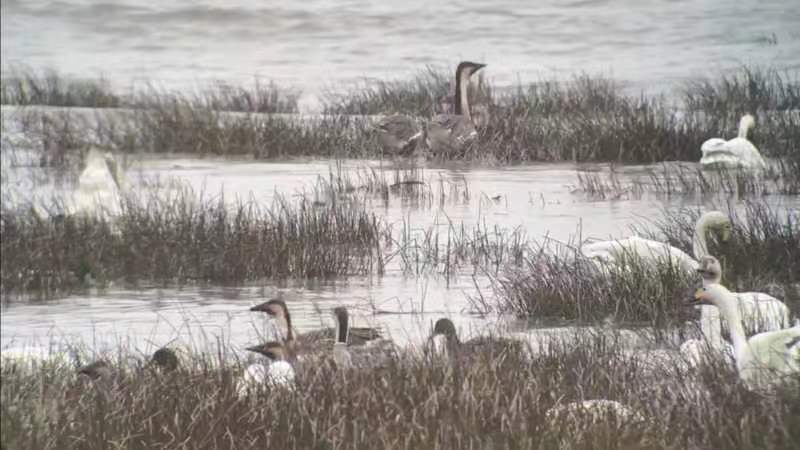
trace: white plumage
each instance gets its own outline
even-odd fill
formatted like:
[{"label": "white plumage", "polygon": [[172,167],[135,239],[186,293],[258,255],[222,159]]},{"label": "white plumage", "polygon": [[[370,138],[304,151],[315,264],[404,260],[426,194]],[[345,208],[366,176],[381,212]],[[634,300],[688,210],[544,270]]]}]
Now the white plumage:
[{"label": "white plumage", "polygon": [[[743,320],[746,333],[750,334],[765,331],[778,330],[788,327],[790,323],[790,312],[787,306],[780,300],[765,293],[757,292],[730,292],[736,300],[739,307],[739,312]],[[721,265],[718,259],[709,254],[700,259],[698,270],[703,276],[703,285],[719,284],[721,280]]]},{"label": "white plumage", "polygon": [[767,389],[797,377],[800,373],[800,326],[779,330],[760,333],[747,339],[740,312],[736,299],[729,290],[720,284],[710,284],[697,290],[695,300],[698,304],[709,303],[719,308],[721,315],[728,324],[732,341],[737,368],[740,378],[752,389]]},{"label": "white plumage", "polygon": [[741,118],[737,137],[727,141],[720,138],[713,138],[706,141],[701,145],[702,156],[699,163],[705,168],[729,168],[762,169],[766,168],[766,163],[758,150],[747,138],[749,130],[754,127],[755,121],[752,115],[748,114]]},{"label": "white plumage", "polygon": [[693,248],[694,258],[683,251],[664,242],[646,239],[636,236],[618,240],[597,242],[586,244],[581,247],[582,254],[596,263],[601,269],[608,265],[617,265],[625,267],[628,261],[635,259],[656,264],[663,264],[668,263],[694,275],[698,267],[698,262],[695,258],[700,258],[708,253],[707,246],[707,233],[714,228],[722,231],[722,239],[727,240],[730,235],[731,223],[729,218],[724,214],[718,211],[704,213],[697,221],[693,238]]}]

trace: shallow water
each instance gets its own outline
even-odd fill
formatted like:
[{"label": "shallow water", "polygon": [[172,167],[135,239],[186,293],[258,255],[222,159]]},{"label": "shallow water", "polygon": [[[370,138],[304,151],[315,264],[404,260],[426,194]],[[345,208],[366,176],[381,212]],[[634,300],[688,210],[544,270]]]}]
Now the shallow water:
[{"label": "shallow water", "polygon": [[311,0],[306,2],[180,1],[125,0],[114,2],[79,0],[2,1],[2,66],[21,62],[35,68],[52,67],[76,77],[103,75],[121,89],[142,87],[149,82],[171,86],[192,86],[214,80],[248,84],[256,76],[303,90],[303,109],[318,109],[320,92],[371,78],[390,79],[415,73],[428,64],[449,67],[466,58],[489,63],[486,75],[500,86],[547,77],[562,77],[581,72],[608,74],[638,90],[658,90],[697,76],[716,75],[744,64],[763,64],[796,69],[800,63],[800,15],[793,0],[718,0],[711,2],[661,0],[642,3],[634,0],[595,0],[527,2],[518,0],[449,2],[443,5],[424,1]]},{"label": "shallow water", "polygon": [[[268,332],[263,318],[248,311],[249,306],[280,295],[291,305],[294,324],[300,332],[334,324],[329,314],[332,307],[343,303],[352,309],[357,322],[379,326],[400,344],[419,343],[439,316],[452,317],[465,336],[526,327],[506,317],[484,317],[476,313],[470,298],[482,293],[489,296],[488,279],[479,273],[473,279],[471,269],[452,279],[430,273],[417,277],[404,274],[399,256],[389,260],[385,276],[357,277],[330,282],[278,283],[236,288],[119,290],[115,288],[88,296],[76,296],[43,304],[14,303],[3,307],[1,348],[41,347],[53,342],[82,342],[94,349],[111,349],[124,344],[145,352],[170,342],[203,348],[220,340],[238,348],[252,343]],[[437,199],[440,182],[448,196],[442,206],[436,201],[421,208],[393,196],[388,205],[376,199],[365,204],[393,225],[395,239],[406,223],[415,237],[433,225],[443,237],[451,224],[459,228],[463,222],[469,231],[475,223],[486,229],[523,230],[529,238],[574,242],[578,232],[584,238],[625,237],[631,225],[662,216],[663,210],[690,206],[726,208],[724,198],[660,197],[652,195],[609,201],[596,201],[574,192],[576,169],[599,170],[601,166],[580,167],[570,164],[541,164],[506,168],[428,167],[424,173]],[[328,177],[331,170],[356,175],[367,166],[384,173],[391,182],[395,165],[386,161],[322,161],[262,162],[183,158],[143,159],[132,164],[128,174],[138,190],[146,180],[178,180],[210,195],[224,194],[227,201],[252,200],[268,206],[276,194],[308,193],[317,177]],[[800,197],[768,196],[766,200],[772,207],[800,211]],[[622,181],[644,175],[648,166],[618,167]],[[30,188],[44,197],[64,188],[40,184]],[[461,187],[457,194],[450,198],[450,184]],[[464,197],[463,185],[469,188],[469,198]],[[23,174],[22,167],[6,173]],[[556,326],[546,320],[538,326]]]}]

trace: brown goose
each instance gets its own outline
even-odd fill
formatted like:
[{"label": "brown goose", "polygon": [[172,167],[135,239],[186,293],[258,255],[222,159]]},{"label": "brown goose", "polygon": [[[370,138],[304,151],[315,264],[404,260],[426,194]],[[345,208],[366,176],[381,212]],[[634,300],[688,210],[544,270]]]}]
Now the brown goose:
[{"label": "brown goose", "polygon": [[375,126],[375,130],[378,136],[379,141],[384,151],[393,155],[404,156],[409,156],[415,151],[420,143],[424,141],[424,130],[417,121],[412,118],[405,115],[397,114],[393,114],[384,117]]},{"label": "brown goose", "polygon": [[[285,302],[280,299],[273,299],[250,308],[250,311],[263,312],[276,319],[283,329],[283,340],[290,354],[296,353],[300,350],[316,350],[336,339],[336,328],[326,328],[295,335],[291,322],[291,316]],[[381,338],[381,332],[375,328],[363,327],[350,327],[348,345],[364,345],[369,341]]]},{"label": "brown goose", "polygon": [[433,351],[440,353],[447,357],[477,356],[482,354],[486,354],[492,357],[501,356],[511,352],[515,352],[526,353],[527,348],[525,343],[521,341],[509,338],[482,336],[474,338],[464,342],[461,342],[458,336],[457,331],[452,321],[446,318],[441,318],[436,322],[430,338]]},{"label": "brown goose", "polygon": [[471,117],[468,95],[468,89],[470,77],[485,66],[485,64],[464,61],[457,66],[455,78],[455,91],[453,101],[454,114],[440,114],[433,117],[428,125],[426,135],[426,141],[431,150],[437,153],[444,152],[460,147],[477,136],[477,131]]},{"label": "brown goose", "polygon": [[342,306],[333,309],[333,314],[337,322],[336,331],[336,341],[334,345],[332,354],[333,359],[337,366],[341,368],[360,367],[369,367],[383,364],[393,357],[397,355],[397,347],[393,342],[387,339],[377,339],[371,340],[368,344],[354,347],[350,342],[350,333],[352,329],[349,325],[349,314],[346,308]]}]

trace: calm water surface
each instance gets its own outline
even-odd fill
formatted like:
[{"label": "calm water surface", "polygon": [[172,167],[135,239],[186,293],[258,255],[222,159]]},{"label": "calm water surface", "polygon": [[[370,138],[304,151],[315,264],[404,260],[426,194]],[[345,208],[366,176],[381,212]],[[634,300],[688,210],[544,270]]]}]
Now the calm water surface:
[{"label": "calm water surface", "polygon": [[[764,64],[783,69],[800,68],[800,10],[794,0],[649,1],[599,0],[526,2],[522,0],[434,2],[417,0],[276,2],[123,0],[114,2],[79,0],[3,0],[0,4],[0,59],[4,72],[13,64],[25,64],[37,69],[50,67],[76,77],[104,76],[119,90],[137,89],[150,82],[170,87],[194,87],[215,80],[247,84],[257,77],[302,90],[301,109],[318,112],[322,93],[355,85],[366,79],[388,79],[412,75],[428,64],[450,67],[463,58],[489,63],[485,74],[499,86],[584,72],[608,74],[634,90],[663,91],[700,76],[715,76],[745,64]],[[351,305],[359,321],[383,326],[399,342],[417,342],[439,315],[450,315],[466,334],[484,332],[498,323],[472,314],[468,297],[488,284],[484,277],[406,277],[395,259],[384,277],[359,278],[327,283],[231,288],[135,291],[115,290],[40,304],[17,304],[2,307],[1,347],[38,346],[78,339],[99,350],[126,343],[145,351],[169,342],[204,344],[218,338],[238,346],[251,343],[265,327],[246,310],[250,305],[279,294],[290,302],[300,332],[331,322],[327,312],[333,304]],[[660,215],[663,208],[700,205],[698,198],[654,198],[593,201],[571,193],[576,180],[573,165],[537,165],[500,169],[452,167],[428,168],[425,175],[433,183],[469,185],[469,199],[419,209],[394,199],[388,206],[376,201],[370,206],[399,232],[406,223],[416,233],[434,226],[444,234],[450,223],[524,230],[530,238],[568,240],[580,230],[584,237],[624,236],[632,223]],[[270,163],[185,159],[137,161],[130,173],[133,180],[176,177],[205,192],[269,203],[277,193],[308,192],[315,178],[328,175],[332,161]],[[12,168],[4,153],[2,184],[5,191],[46,196],[60,190],[45,177],[30,176],[34,168]],[[766,200],[782,208],[798,208],[799,199],[774,196]],[[622,178],[640,175],[646,168],[626,167]],[[347,162],[347,171],[367,164],[380,168],[380,162]],[[4,147],[13,136],[3,132]],[[391,314],[372,314],[376,308]]]},{"label": "calm water surface", "polygon": [[463,0],[440,4],[418,0],[349,1],[261,2],[208,0],[163,2],[150,0],[93,1],[81,0],[2,0],[2,65],[21,63],[37,68],[52,67],[75,76],[104,76],[122,89],[134,88],[148,82],[186,87],[216,79],[247,84],[256,76],[303,90],[303,107],[313,110],[319,107],[319,94],[328,87],[337,89],[370,77],[383,79],[407,76],[430,64],[450,67],[463,58],[489,63],[487,74],[498,86],[582,72],[603,73],[628,82],[634,89],[658,90],[690,78],[717,74],[744,64],[765,64],[783,68],[800,67],[800,11],[795,0],[660,0],[644,2],[632,0],[545,0],[540,2]]},{"label": "calm water surface", "polygon": [[[398,257],[390,260],[384,277],[359,277],[329,282],[274,284],[237,288],[120,290],[114,289],[88,296],[76,296],[44,304],[11,304],[2,309],[2,347],[42,346],[52,342],[83,342],[94,348],[112,348],[123,343],[145,351],[166,343],[180,343],[202,347],[219,339],[239,347],[259,339],[267,330],[262,318],[247,311],[249,306],[279,295],[289,302],[296,327],[301,332],[333,323],[329,312],[334,305],[345,304],[352,308],[357,321],[382,327],[399,343],[417,343],[429,332],[432,322],[443,315],[453,318],[466,336],[519,326],[505,318],[478,316],[469,298],[480,292],[491,295],[485,276],[471,277],[471,270],[449,280],[437,275],[410,276],[404,274]],[[576,165],[544,164],[507,168],[428,167],[423,174],[437,193],[441,184],[450,195],[449,185],[469,186],[469,198],[460,194],[447,200],[443,207],[415,207],[395,197],[387,204],[374,199],[366,204],[393,225],[395,236],[407,225],[414,237],[433,227],[446,236],[450,224],[494,228],[509,231],[521,228],[530,238],[569,241],[579,232],[585,237],[621,237],[629,234],[629,226],[661,215],[663,210],[690,206],[725,207],[725,199],[663,198],[652,196],[611,201],[594,201],[572,191],[576,182]],[[175,158],[169,159],[146,159],[134,163],[129,173],[134,182],[177,180],[214,195],[224,192],[226,200],[251,199],[268,206],[278,192],[287,195],[308,191],[318,177],[327,177],[331,170],[341,170],[355,177],[367,166],[386,173],[391,181],[394,168],[391,162],[371,161],[310,161],[271,163],[244,161]],[[766,202],[788,210],[800,210],[800,197],[770,196]],[[631,166],[621,169],[623,181],[643,175],[648,167]],[[30,187],[35,192],[58,191],[55,187],[42,184]],[[497,203],[489,197],[502,196]]]}]

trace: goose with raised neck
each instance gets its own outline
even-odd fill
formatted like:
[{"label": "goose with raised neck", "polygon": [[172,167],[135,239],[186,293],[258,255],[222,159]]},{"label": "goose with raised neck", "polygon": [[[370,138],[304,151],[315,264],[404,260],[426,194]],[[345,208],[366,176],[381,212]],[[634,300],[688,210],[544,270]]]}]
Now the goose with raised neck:
[{"label": "goose with raised neck", "polygon": [[[329,342],[336,339],[336,328],[325,328],[301,334],[295,334],[292,324],[291,315],[285,301],[281,299],[273,299],[252,307],[249,311],[263,312],[277,321],[282,330],[281,338],[286,346],[291,357],[300,351],[308,351],[323,350]],[[369,327],[350,327],[348,345],[364,345],[368,342],[382,337],[380,330]]]},{"label": "goose with raised neck", "polygon": [[387,339],[380,339],[372,340],[369,344],[355,347],[351,344],[351,328],[349,325],[349,314],[346,307],[342,306],[333,309],[332,313],[336,322],[336,341],[333,346],[332,357],[338,368],[364,367],[380,365],[386,362],[391,358],[397,355],[397,349],[394,343]]},{"label": "goose with raised neck", "polygon": [[427,127],[426,136],[426,141],[431,150],[435,153],[446,152],[460,147],[477,136],[477,131],[472,120],[468,95],[469,82],[472,75],[487,65],[468,61],[463,61],[456,67],[455,78],[455,88],[453,100],[454,114],[440,114],[433,117]]}]

